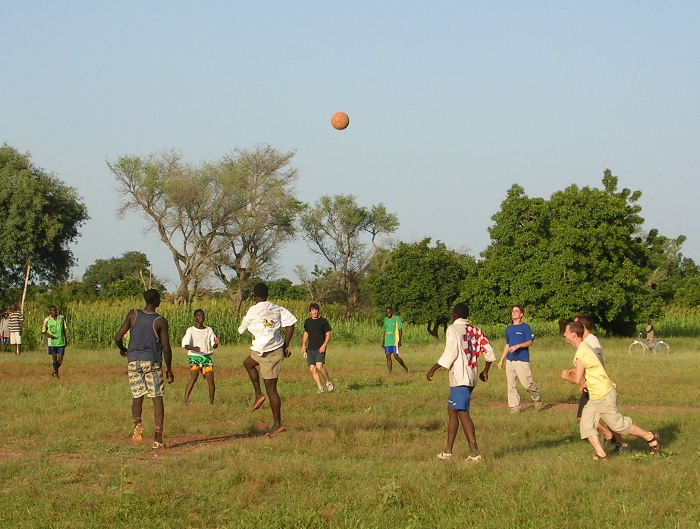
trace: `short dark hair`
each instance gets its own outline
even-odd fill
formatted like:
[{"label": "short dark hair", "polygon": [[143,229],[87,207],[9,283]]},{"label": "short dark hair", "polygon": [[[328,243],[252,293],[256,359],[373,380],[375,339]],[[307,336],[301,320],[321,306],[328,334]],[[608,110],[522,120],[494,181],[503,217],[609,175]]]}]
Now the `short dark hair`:
[{"label": "short dark hair", "polygon": [[158,290],[154,289],[151,289],[144,291],[143,295],[144,299],[147,304],[153,304],[160,301],[160,293]]},{"label": "short dark hair", "polygon": [[49,310],[53,309],[57,310],[57,307],[55,305],[51,305],[50,307],[49,305]]},{"label": "short dark hair", "polygon": [[592,319],[590,315],[586,314],[578,314],[574,319],[579,322],[582,323],[585,329],[590,331],[592,327]]},{"label": "short dark hair", "polygon": [[319,303],[314,302],[309,305],[309,311],[311,311],[313,309],[319,310],[320,312],[320,308],[318,304]]},{"label": "short dark hair", "polygon": [[571,321],[567,325],[572,333],[573,331],[578,337],[582,337],[584,333],[584,327],[583,323],[575,321]]},{"label": "short dark hair", "polygon": [[460,302],[455,305],[452,311],[453,314],[460,318],[465,318],[465,319],[469,317],[469,308],[467,304],[463,302]]},{"label": "short dark hair", "polygon": [[517,305],[513,305],[511,309],[516,308],[518,308],[524,316],[525,312],[525,310],[523,306],[521,305],[515,304]]},{"label": "short dark hair", "polygon": [[267,299],[269,294],[269,290],[267,285],[264,283],[259,283],[254,286],[253,292],[256,297],[263,298]]},{"label": "short dark hair", "polygon": [[202,313],[203,315],[205,314],[203,309],[197,309],[193,312],[193,316],[196,316],[198,312],[199,313]]}]

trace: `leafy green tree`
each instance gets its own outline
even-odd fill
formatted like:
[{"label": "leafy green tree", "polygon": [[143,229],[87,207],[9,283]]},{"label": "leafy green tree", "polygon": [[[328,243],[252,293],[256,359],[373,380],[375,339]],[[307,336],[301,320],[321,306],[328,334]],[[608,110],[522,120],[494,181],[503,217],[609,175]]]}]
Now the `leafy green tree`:
[{"label": "leafy green tree", "polygon": [[[392,233],[400,226],[396,215],[388,213],[382,203],[369,208],[358,206],[355,195],[336,195],[332,197],[325,195],[319,199],[313,207],[306,210],[301,217],[301,226],[303,235],[312,251],[326,260],[335,274],[340,277],[346,310],[351,313],[358,305],[359,284],[366,274],[371,259],[378,250],[376,238],[380,235]],[[372,251],[367,250],[367,243],[361,239],[364,234],[369,235]]]},{"label": "leafy green tree", "polygon": [[479,269],[479,294],[476,299],[476,307],[483,320],[502,321],[507,317],[507,309],[515,303],[527,306],[530,315],[551,320],[570,317],[581,311],[592,313],[603,329],[619,335],[633,332],[636,324],[658,314],[661,307],[661,298],[655,295],[649,280],[655,268],[654,252],[640,234],[643,221],[638,201],[642,192],[625,189],[618,190],[618,179],[606,169],[602,182],[604,188],[598,189],[573,185],[552,195],[549,200],[527,198],[522,187],[515,185],[510,189],[500,211],[493,216],[494,224],[489,230],[492,242],[483,253]]},{"label": "leafy green tree", "polygon": [[427,238],[418,243],[401,243],[378,263],[372,263],[365,288],[370,292],[374,306],[381,309],[391,307],[400,312],[402,319],[408,323],[426,325],[427,331],[437,340],[440,326],[444,330],[450,320],[451,310],[460,297],[460,289],[463,283],[468,277],[476,275],[476,262],[473,257],[450,250],[442,242],[437,241],[434,246],[430,245],[431,239]]},{"label": "leafy green tree", "polygon": [[22,287],[26,266],[30,265],[30,281],[52,283],[67,280],[71,266],[75,265],[75,259],[69,245],[79,237],[79,229],[89,218],[86,206],[82,202],[75,189],[66,185],[56,177],[35,166],[31,161],[30,154],[22,154],[5,143],[0,149],[0,209],[3,213],[0,217],[0,285],[3,290]]},{"label": "leafy green tree", "polygon": [[[104,295],[108,290],[112,293],[107,297],[114,298],[135,296],[140,295],[145,289],[154,288],[163,291],[164,287],[151,273],[151,266],[146,255],[141,252],[126,252],[120,257],[96,260],[95,263],[86,268],[82,280],[82,293],[88,297],[94,297]],[[118,288],[112,288],[113,283],[128,280]],[[124,292],[124,296],[118,296],[116,292]],[[132,285],[128,289],[127,285]]]}]

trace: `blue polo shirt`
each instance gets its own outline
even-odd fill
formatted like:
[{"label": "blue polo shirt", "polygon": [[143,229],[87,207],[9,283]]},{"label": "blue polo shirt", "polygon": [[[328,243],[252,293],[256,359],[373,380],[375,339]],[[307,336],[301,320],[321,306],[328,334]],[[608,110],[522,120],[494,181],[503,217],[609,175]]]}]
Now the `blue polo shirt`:
[{"label": "blue polo shirt", "polygon": [[[529,325],[525,323],[521,323],[516,325],[511,325],[507,327],[505,334],[506,343],[510,346],[536,339]],[[529,362],[529,348],[521,348],[512,353],[508,352],[505,359],[512,361],[518,361]]]}]

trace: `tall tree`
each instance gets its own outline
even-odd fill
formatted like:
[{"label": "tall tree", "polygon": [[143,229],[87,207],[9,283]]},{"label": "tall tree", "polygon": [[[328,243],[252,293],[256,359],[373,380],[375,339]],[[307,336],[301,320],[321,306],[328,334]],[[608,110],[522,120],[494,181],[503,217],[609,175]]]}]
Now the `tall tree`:
[{"label": "tall tree", "polygon": [[[226,274],[226,267],[233,269],[238,278],[234,284],[243,283],[264,265],[271,265],[276,251],[290,233],[290,215],[302,206],[294,200],[292,184],[297,171],[286,167],[294,153],[281,153],[273,148],[260,146],[251,151],[237,151],[219,161],[195,166],[183,163],[180,154],[172,151],[159,153],[144,159],[126,156],[108,164],[117,179],[119,190],[125,199],[120,212],[139,211],[150,221],[171,253],[179,276],[179,295],[187,301],[206,279],[214,275],[228,285],[232,281]],[[283,234],[275,238],[276,231]]]},{"label": "tall tree", "polygon": [[603,328],[614,333],[625,334],[633,331],[636,324],[658,313],[662,300],[654,294],[649,279],[654,269],[653,253],[640,233],[643,221],[638,201],[642,193],[626,189],[618,190],[618,179],[606,169],[602,182],[604,188],[598,189],[573,185],[552,195],[549,200],[527,198],[522,187],[513,185],[494,220],[494,224],[489,230],[492,242],[482,254],[484,259],[480,266],[481,288],[477,303],[481,318],[493,321],[506,319],[508,306],[518,303],[528,306],[532,315],[551,320],[569,317],[582,310],[593,314]]},{"label": "tall tree", "polygon": [[3,289],[21,286],[26,268],[30,264],[30,279],[37,282],[54,283],[67,279],[70,269],[76,262],[69,245],[79,237],[79,229],[89,218],[87,210],[74,188],[68,186],[56,177],[35,166],[31,161],[30,154],[21,154],[7,144],[0,146],[0,180],[4,183],[0,188],[0,209],[3,213],[0,219],[0,284]]},{"label": "tall tree", "polygon": [[[376,238],[382,234],[393,233],[398,228],[399,222],[396,215],[388,213],[382,204],[376,205],[369,209],[358,205],[354,195],[336,195],[332,197],[325,195],[318,200],[314,206],[303,213],[301,217],[301,226],[303,235],[312,251],[321,256],[327,261],[335,273],[340,275],[346,308],[350,313],[358,306],[358,292],[361,279],[365,276],[369,264],[378,249]],[[363,234],[369,235],[372,250],[368,252],[367,245],[361,238]]]},{"label": "tall tree", "polygon": [[259,146],[251,150],[237,150],[235,156],[229,155],[220,162],[209,167],[211,173],[225,172],[240,174],[243,181],[239,194],[245,206],[236,216],[228,246],[220,255],[213,259],[215,274],[226,287],[236,309],[240,309],[244,294],[252,278],[270,275],[275,269],[275,261],[282,246],[294,237],[296,220],[304,206],[294,195],[293,184],[298,176],[298,170],[290,166],[294,152],[283,153],[268,146]]},{"label": "tall tree", "polygon": [[476,275],[476,262],[473,257],[448,249],[444,243],[438,241],[431,247],[429,237],[418,243],[401,243],[384,258],[374,260],[370,269],[366,286],[371,295],[373,306],[381,309],[391,307],[400,312],[402,319],[408,323],[425,325],[428,332],[437,340],[440,326],[444,330],[450,320],[451,309],[459,298],[462,285],[465,280]]}]

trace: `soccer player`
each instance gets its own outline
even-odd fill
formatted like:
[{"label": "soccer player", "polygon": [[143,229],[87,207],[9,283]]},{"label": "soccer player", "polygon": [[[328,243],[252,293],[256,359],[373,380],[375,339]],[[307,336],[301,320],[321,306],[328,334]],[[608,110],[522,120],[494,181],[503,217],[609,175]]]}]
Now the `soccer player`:
[{"label": "soccer player", "polygon": [[210,405],[214,403],[215,391],[215,386],[212,355],[219,344],[219,339],[210,327],[204,325],[206,315],[202,309],[196,309],[193,314],[195,325],[188,328],[182,340],[182,347],[188,351],[188,361],[190,368],[190,379],[186,385],[184,397],[184,403],[187,404],[188,399],[201,371],[208,385]]}]

